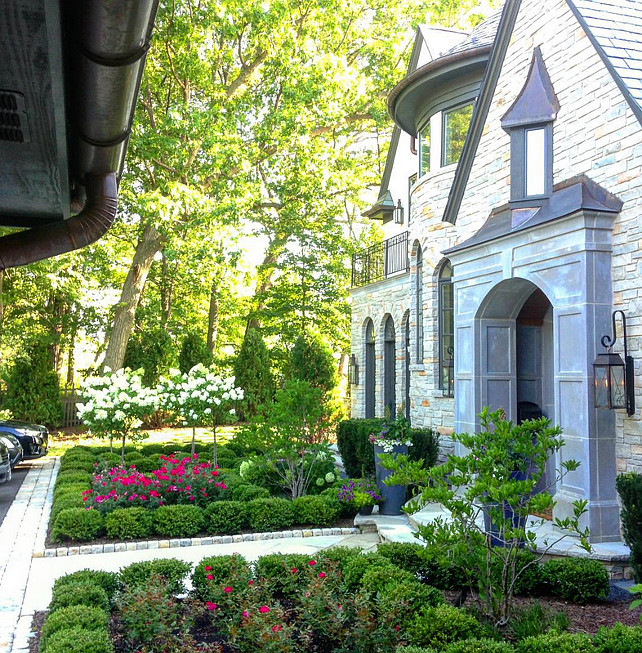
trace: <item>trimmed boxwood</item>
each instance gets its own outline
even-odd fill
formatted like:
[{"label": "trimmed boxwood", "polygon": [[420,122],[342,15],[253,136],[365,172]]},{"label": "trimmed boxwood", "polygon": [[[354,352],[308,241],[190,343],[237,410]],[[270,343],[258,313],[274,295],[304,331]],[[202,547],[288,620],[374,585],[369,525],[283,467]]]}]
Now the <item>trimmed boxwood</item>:
[{"label": "trimmed boxwood", "polygon": [[451,644],[444,650],[444,653],[512,653],[516,650],[509,642],[497,641],[486,638],[477,639],[476,637]]},{"label": "trimmed boxwood", "polygon": [[249,526],[247,510],[246,508],[247,504],[239,501],[219,501],[209,504],[205,509],[205,531],[209,534],[220,535],[237,534]]},{"label": "trimmed boxwood", "polygon": [[60,542],[65,540],[76,541],[84,541],[91,540],[101,535],[104,531],[104,521],[102,516],[97,510],[81,508],[69,508],[60,511],[56,516],[51,533],[51,539],[55,542]]},{"label": "trimmed boxwood", "polygon": [[[196,566],[191,577],[193,588],[193,593],[200,599],[207,600],[211,586],[219,586],[229,581],[232,577],[244,579],[249,582],[252,578],[252,574],[250,566],[245,558],[241,555],[236,553],[229,555],[211,556],[202,559]],[[211,575],[211,579],[206,578]]]},{"label": "trimmed boxwood", "polygon": [[[441,592],[435,588],[421,583],[417,580],[397,578],[393,576],[388,583],[384,583],[377,600],[377,605],[380,614],[390,615],[396,614],[399,627],[404,628],[417,612],[425,606],[436,606],[444,603],[444,598]],[[364,589],[370,589],[370,584],[366,582],[367,578],[372,572],[368,572],[363,576],[364,584]]]},{"label": "trimmed boxwood", "polygon": [[448,605],[441,605],[434,607],[426,607],[416,614],[409,623],[406,630],[408,637],[409,643],[421,646],[433,647],[440,651],[450,644],[454,642],[480,636],[482,628],[480,623],[470,614],[461,609]]},{"label": "trimmed boxwood", "polygon": [[542,578],[546,588],[554,595],[566,600],[579,604],[605,599],[608,595],[610,587],[608,573],[602,563],[596,560],[587,558],[564,558],[547,561],[543,566]]},{"label": "trimmed boxwood", "polygon": [[64,587],[71,585],[78,585],[85,584],[97,586],[101,588],[106,592],[109,602],[112,602],[115,594],[121,587],[120,577],[118,573],[96,570],[84,569],[65,575],[55,580],[53,587],[53,595]]},{"label": "trimmed boxwood", "polygon": [[90,489],[90,485],[88,477],[86,477],[86,481],[81,483],[77,482],[58,486],[54,491],[53,496],[54,501],[69,496],[82,496],[82,493],[88,489]]},{"label": "trimmed boxwood", "polygon": [[363,478],[375,475],[374,462],[374,448],[368,437],[372,433],[379,433],[385,420],[377,418],[375,419],[350,419],[341,421],[337,426],[337,444],[347,475],[353,478]]},{"label": "trimmed boxwood", "polygon": [[269,499],[256,499],[247,503],[247,511],[249,519],[249,525],[252,530],[259,532],[273,531],[287,529],[294,523],[294,508],[292,502],[285,499],[277,498]]},{"label": "trimmed boxwood", "polygon": [[83,471],[71,469],[64,472],[59,473],[56,479],[54,488],[57,489],[61,486],[72,485],[86,485],[86,487],[90,487],[90,475]]},{"label": "trimmed boxwood", "polygon": [[94,470],[94,462],[96,462],[95,458],[90,455],[83,457],[75,457],[70,459],[64,456],[60,464],[60,471],[64,471],[68,469],[74,469],[86,471],[88,473],[92,473]]},{"label": "trimmed boxwood", "polygon": [[322,527],[329,526],[334,523],[340,512],[340,502],[329,497],[316,495],[318,496],[303,496],[296,499],[292,502],[294,511],[294,523],[301,525],[310,525]]},{"label": "trimmed boxwood", "polygon": [[245,502],[256,499],[263,498],[268,498],[271,496],[269,491],[267,488],[255,485],[240,483],[242,484],[234,485],[231,489],[231,496],[234,501]]},{"label": "trimmed boxwood", "polygon": [[84,605],[73,605],[58,610],[49,614],[42,628],[40,638],[40,651],[45,651],[48,639],[55,633],[62,630],[67,630],[71,628],[81,628],[87,630],[107,630],[110,618],[108,613],[100,608]]},{"label": "trimmed boxwood", "polygon": [[377,553],[367,553],[349,558],[343,567],[343,582],[346,587],[352,590],[356,590],[361,585],[361,581],[364,574],[374,568],[381,569],[383,573],[388,573],[397,569],[387,558]]},{"label": "trimmed boxwood", "polygon": [[77,627],[57,631],[48,638],[46,647],[39,650],[44,653],[113,653],[113,647],[107,629],[95,629],[93,630]]},{"label": "trimmed boxwood", "polygon": [[620,623],[616,623],[612,628],[600,627],[594,637],[593,644],[597,653],[639,653],[642,649],[642,627],[638,626],[625,626]]},{"label": "trimmed boxwood", "polygon": [[177,538],[188,538],[197,535],[203,527],[205,518],[203,510],[197,506],[187,505],[172,505],[170,506],[161,506],[153,511],[153,521],[154,531],[157,535],[161,536]]},{"label": "trimmed boxwood", "polygon": [[153,511],[140,507],[131,507],[129,508],[118,508],[107,514],[104,519],[106,534],[109,537],[124,540],[149,537],[153,531]]},{"label": "trimmed boxwood", "polygon": [[182,594],[185,590],[184,581],[190,573],[192,569],[192,564],[175,558],[164,559],[158,557],[157,559],[133,563],[125,567],[120,570],[120,578],[124,584],[130,588],[137,586],[141,586],[148,582],[153,576],[160,576],[166,584],[167,591],[172,594]]},{"label": "trimmed boxwood", "polygon": [[54,612],[59,609],[75,605],[86,605],[96,607],[108,611],[110,607],[108,595],[102,587],[84,582],[79,583],[69,583],[56,588],[52,593],[52,598],[49,608],[49,612]]},{"label": "trimmed boxwood", "polygon": [[50,517],[50,524],[54,524],[58,514],[64,510],[72,508],[84,508],[85,504],[82,495],[78,494],[67,495],[54,501],[52,507]]},{"label": "trimmed boxwood", "polygon": [[541,635],[528,637],[515,644],[515,650],[519,653],[594,653],[595,649],[589,636],[579,633],[565,633],[550,632]]}]

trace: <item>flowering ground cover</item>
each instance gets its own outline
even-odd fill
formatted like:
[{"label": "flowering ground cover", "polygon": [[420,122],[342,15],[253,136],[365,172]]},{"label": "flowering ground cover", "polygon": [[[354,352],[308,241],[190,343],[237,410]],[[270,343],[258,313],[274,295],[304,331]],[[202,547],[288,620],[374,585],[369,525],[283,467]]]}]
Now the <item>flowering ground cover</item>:
[{"label": "flowering ground cover", "polygon": [[[591,634],[569,631],[570,621],[563,613],[547,611],[545,598],[515,616],[508,628],[500,631],[483,619],[473,607],[456,608],[447,601],[452,595],[434,587],[445,584],[446,576],[421,555],[416,545],[381,545],[377,553],[364,554],[355,549],[331,548],[313,557],[303,554],[267,555],[250,564],[238,554],[207,557],[194,567],[180,560],[166,559],[135,563],[116,573],[81,571],[56,581],[48,615],[41,632],[38,650],[42,653],[239,653],[262,651],[270,653],[387,653],[393,651],[409,653],[631,653],[642,650],[642,627],[618,625],[593,629]],[[186,594],[184,582],[191,571],[191,590]]]}]

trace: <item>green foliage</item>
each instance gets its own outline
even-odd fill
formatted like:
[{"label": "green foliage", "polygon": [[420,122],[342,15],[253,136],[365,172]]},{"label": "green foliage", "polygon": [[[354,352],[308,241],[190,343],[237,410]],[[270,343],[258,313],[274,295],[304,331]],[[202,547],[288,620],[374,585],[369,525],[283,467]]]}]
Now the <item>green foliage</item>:
[{"label": "green foliage", "polygon": [[423,465],[426,470],[433,467],[437,462],[439,451],[439,437],[437,433],[431,429],[426,429],[410,428],[408,434],[411,444],[409,448],[409,458],[414,461],[423,460]]},{"label": "green foliage", "polygon": [[67,472],[59,473],[56,479],[54,488],[57,489],[64,486],[73,485],[77,487],[82,485],[86,488],[90,487],[89,477],[87,473],[79,470],[79,471],[71,470]]},{"label": "green foliage", "polygon": [[66,494],[55,499],[52,506],[50,517],[50,524],[54,525],[58,515],[63,511],[69,509],[82,509],[85,504],[82,495],[75,492],[70,495]]},{"label": "green foliage", "polygon": [[630,627],[617,622],[612,628],[603,627],[599,628],[593,639],[593,644],[597,653],[637,653],[642,650],[642,627],[638,626]]},{"label": "green foliage", "polygon": [[[385,586],[380,593],[377,604],[380,614],[387,615],[395,614],[398,625],[404,630],[410,620],[425,606],[436,606],[445,603],[442,593],[435,588],[410,579],[397,578],[393,576]],[[370,585],[365,578],[369,572],[364,575],[364,585],[367,590]]]},{"label": "green foliage", "polygon": [[636,583],[642,583],[642,474],[630,472],[616,476],[616,487],[621,500],[621,519],[624,539],[631,551],[630,561]]},{"label": "green foliage", "polygon": [[[384,566],[375,566],[365,571],[360,580],[360,584],[363,589],[373,594],[381,593],[387,590],[391,585],[406,584],[415,584],[420,585],[412,573],[396,568],[392,564],[390,567]],[[438,594],[438,590],[435,590]]]},{"label": "green foliage", "polygon": [[347,475],[352,478],[375,476],[374,459],[374,447],[368,438],[371,433],[379,433],[384,422],[384,419],[348,419],[340,422],[337,426],[337,444]]},{"label": "green foliage", "polygon": [[48,615],[42,628],[40,636],[40,651],[46,651],[47,643],[52,635],[60,631],[76,628],[80,628],[86,630],[100,630],[107,631],[109,620],[109,614],[102,609],[85,605],[75,605],[60,609]]},{"label": "green foliage", "polygon": [[337,518],[340,511],[340,506],[338,500],[333,499],[321,496],[303,496],[293,500],[294,516],[294,523],[301,525],[309,525],[319,527],[324,527],[332,525]]},{"label": "green foliage", "polygon": [[266,404],[271,401],[274,394],[274,381],[271,370],[270,356],[259,330],[255,328],[248,328],[238,355],[234,364],[235,383],[244,390],[244,397],[239,406],[239,416],[241,420],[246,420],[257,414],[259,406]]},{"label": "green foliage", "polygon": [[408,642],[420,646],[434,647],[439,650],[454,642],[478,636],[481,634],[481,625],[474,617],[463,610],[447,605],[441,605],[434,607],[426,607],[413,617],[407,627]]},{"label": "green foliage", "polygon": [[506,642],[498,641],[486,638],[477,639],[476,638],[469,639],[454,643],[445,648],[443,653],[511,653],[515,650],[512,645]]},{"label": "green foliage", "polygon": [[208,600],[213,586],[219,587],[228,582],[232,578],[237,578],[246,584],[252,579],[251,568],[244,557],[237,553],[230,555],[213,556],[204,558],[196,565],[192,575],[193,594],[202,600]]},{"label": "green foliage", "polygon": [[93,585],[87,582],[81,582],[79,583],[67,583],[55,588],[52,594],[52,599],[49,606],[49,611],[52,613],[62,608],[78,605],[84,605],[96,607],[109,612],[110,604],[109,599],[105,590],[100,585]]},{"label": "green foliage", "polygon": [[377,546],[377,553],[387,558],[396,566],[412,573],[421,578],[425,578],[430,572],[431,565],[427,559],[426,554],[425,547],[417,543],[403,542],[385,542]]},{"label": "green foliage", "polygon": [[395,569],[394,565],[385,557],[376,553],[368,553],[348,558],[343,567],[343,582],[348,589],[355,590],[361,585],[362,578],[366,572],[373,568],[382,569],[382,573],[389,573]]},{"label": "green foliage", "polygon": [[254,499],[263,498],[270,498],[270,493],[267,488],[255,485],[242,483],[232,487],[231,494],[234,501],[241,502],[246,502]]},{"label": "green foliage", "polygon": [[209,534],[220,535],[237,534],[248,527],[249,523],[247,509],[247,503],[243,501],[232,500],[230,501],[223,501],[213,502],[205,508],[205,531]]},{"label": "green foliage", "polygon": [[104,523],[102,515],[96,510],[86,510],[83,508],[68,508],[60,511],[55,518],[51,532],[51,540],[55,542],[61,542],[66,540],[75,541],[86,541],[94,539],[103,533],[104,527]]},{"label": "green foliage", "polygon": [[185,580],[192,570],[192,564],[176,558],[157,558],[152,560],[137,562],[122,568],[119,572],[122,583],[130,588],[148,583],[153,576],[160,577],[164,583],[165,590],[171,594],[182,594],[185,590]]},{"label": "green foliage", "polygon": [[547,561],[543,566],[542,574],[545,585],[552,594],[561,598],[581,605],[588,602],[603,600],[609,595],[609,578],[608,573],[603,564],[597,560],[586,558],[565,558]]},{"label": "green foliage", "polygon": [[46,647],[39,650],[44,653],[113,653],[113,647],[107,629],[90,629],[78,627],[59,630],[53,634],[47,639]]},{"label": "green foliage", "polygon": [[291,351],[290,360],[290,371],[292,378],[308,382],[310,386],[321,390],[324,396],[331,392],[335,387],[337,383],[336,365],[331,350],[317,332],[307,331],[298,336]]},{"label": "green foliage", "polygon": [[341,571],[343,573],[349,561],[356,557],[360,557],[362,554],[360,549],[342,546],[336,546],[320,551],[317,556],[317,560],[324,562],[336,563]]},{"label": "green foliage", "polygon": [[107,537],[123,540],[127,540],[141,538],[145,538],[151,535],[153,531],[153,514],[150,510],[140,507],[132,507],[130,508],[118,508],[112,511],[105,516],[105,528]]},{"label": "green foliage", "polygon": [[175,538],[188,538],[193,537],[199,533],[203,527],[205,518],[203,510],[197,506],[189,505],[171,505],[167,506],[161,506],[153,511],[153,524],[155,533],[160,536]]},{"label": "green foliage", "polygon": [[201,364],[206,367],[210,366],[212,362],[212,355],[203,337],[197,331],[189,331],[183,339],[178,359],[178,368],[182,374],[186,374],[196,365]]},{"label": "green foliage", "polygon": [[54,368],[51,353],[47,345],[40,341],[36,341],[26,346],[23,354],[15,360],[6,377],[7,390],[3,397],[2,408],[10,411],[15,419],[22,420],[33,423],[41,423],[51,427],[56,427],[60,425],[63,417],[58,376]]},{"label": "green foliage", "polygon": [[77,482],[60,485],[54,490],[53,497],[54,501],[71,496],[82,496],[82,492],[89,488],[87,475],[85,478],[85,482]]},{"label": "green foliage", "polygon": [[250,528],[254,531],[259,532],[282,530],[289,528],[294,522],[294,507],[291,501],[285,499],[275,498],[268,499],[256,499],[251,501],[246,504]]},{"label": "green foliage", "polygon": [[128,340],[123,366],[133,370],[144,369],[143,381],[146,386],[151,387],[156,385],[161,377],[169,372],[175,361],[175,347],[172,336],[164,329],[151,329],[140,332]]},{"label": "green foliage", "polygon": [[562,632],[568,630],[568,619],[563,612],[551,612],[539,603],[534,603],[525,608],[516,612],[512,617],[509,623],[510,633],[517,640],[521,640],[531,636],[535,636],[550,630],[557,632]]},{"label": "green foliage", "polygon": [[111,603],[117,590],[121,587],[119,575],[116,573],[97,570],[84,569],[66,575],[59,578],[54,582],[53,591],[54,595],[60,589],[66,586],[73,585],[85,584],[97,586],[101,588],[106,592],[109,602]]},{"label": "green foliage", "polygon": [[277,553],[260,556],[254,564],[254,577],[264,579],[267,588],[272,596],[296,599],[306,585],[318,571],[316,565],[310,566],[310,562],[313,558],[305,554],[284,554]]},{"label": "green foliage", "polygon": [[594,653],[595,650],[589,636],[579,633],[558,633],[553,632],[527,638],[515,644],[515,649],[517,653]]}]

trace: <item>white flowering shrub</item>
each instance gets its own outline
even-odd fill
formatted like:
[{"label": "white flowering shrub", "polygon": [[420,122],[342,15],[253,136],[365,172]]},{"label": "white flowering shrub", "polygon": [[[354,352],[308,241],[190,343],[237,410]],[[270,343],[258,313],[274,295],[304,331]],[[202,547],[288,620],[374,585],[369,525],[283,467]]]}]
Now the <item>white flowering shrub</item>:
[{"label": "white flowering shrub", "polygon": [[145,387],[142,382],[142,370],[121,369],[114,372],[105,367],[105,374],[100,377],[89,377],[81,386],[82,403],[77,404],[78,414],[91,433],[99,437],[108,437],[112,442],[114,438],[122,438],[121,457],[124,463],[124,448],[126,439],[135,440],[145,437],[141,429],[144,418],[152,414],[158,407],[158,395],[155,389]]},{"label": "white flowering shrub", "polygon": [[235,385],[235,376],[223,378],[210,368],[198,363],[186,374],[175,373],[168,379],[162,379],[158,388],[159,399],[163,408],[172,412],[182,421],[183,425],[193,427],[192,447],[194,448],[195,426],[206,426],[212,429],[214,438],[214,462],[216,462],[216,427],[236,415],[235,406],[236,402],[243,399],[243,390]]}]

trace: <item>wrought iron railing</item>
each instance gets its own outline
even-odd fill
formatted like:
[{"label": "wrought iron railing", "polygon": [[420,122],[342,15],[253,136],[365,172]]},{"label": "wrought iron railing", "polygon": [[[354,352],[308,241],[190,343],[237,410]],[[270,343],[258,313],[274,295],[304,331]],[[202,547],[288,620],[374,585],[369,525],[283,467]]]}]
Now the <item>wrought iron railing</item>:
[{"label": "wrought iron railing", "polygon": [[362,286],[382,280],[401,272],[407,272],[409,268],[408,247],[408,232],[403,232],[380,243],[356,252],[352,257],[352,287]]}]

